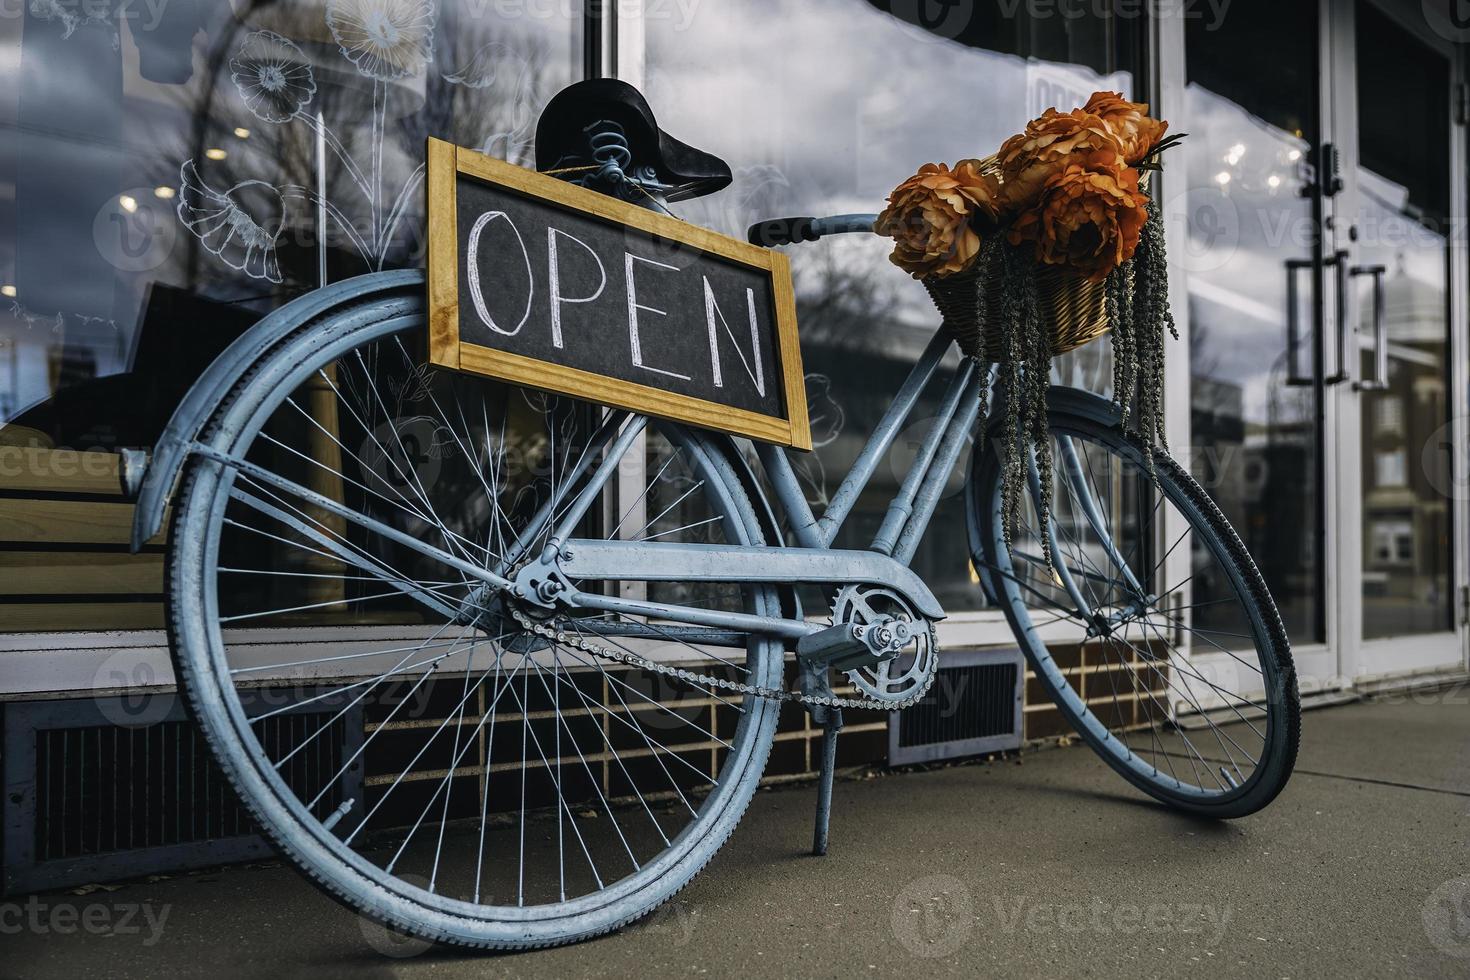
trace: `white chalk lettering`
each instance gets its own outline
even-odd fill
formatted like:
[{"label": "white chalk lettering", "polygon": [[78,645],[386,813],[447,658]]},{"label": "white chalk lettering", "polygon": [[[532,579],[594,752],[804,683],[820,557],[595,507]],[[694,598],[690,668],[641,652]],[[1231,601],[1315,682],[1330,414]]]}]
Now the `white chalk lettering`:
[{"label": "white chalk lettering", "polygon": [[[489,211],[480,215],[472,225],[467,244],[467,272],[472,302],[477,313],[487,327],[505,336],[516,336],[525,325],[530,314],[534,289],[534,277],[529,256],[523,238],[514,223],[504,211]],[[503,218],[515,236],[524,260],[528,288],[525,310],[519,322],[513,330],[506,330],[499,326],[490,313],[485,303],[480,280],[478,253],[481,234],[486,225],[496,218]]]},{"label": "white chalk lettering", "polygon": [[[601,260],[589,245],[576,237],[553,227],[548,227],[548,268],[552,341],[555,348],[564,348],[562,328],[562,303],[587,303],[595,300],[602,295],[606,284],[606,272]],[[557,241],[558,236],[566,238],[580,246],[590,255],[597,264],[600,280],[596,290],[588,296],[578,297],[563,296],[560,291],[560,267]]]},{"label": "white chalk lettering", "polygon": [[638,314],[640,310],[661,316],[666,315],[666,311],[639,304],[637,298],[634,268],[634,262],[640,262],[675,272],[679,271],[677,267],[637,256],[625,252],[625,265],[628,319],[632,361],[634,366],[657,373],[690,381],[690,376],[658,368],[644,363],[639,331]]},{"label": "white chalk lettering", "polygon": [[717,304],[712,287],[707,277],[702,276],[705,301],[705,308],[712,369],[715,387],[723,387],[723,377],[716,324],[716,318],[734,346],[747,375],[751,379],[760,395],[765,396],[765,385],[755,298],[753,289],[747,288],[746,293],[751,339],[751,347],[754,366],[746,357]]}]

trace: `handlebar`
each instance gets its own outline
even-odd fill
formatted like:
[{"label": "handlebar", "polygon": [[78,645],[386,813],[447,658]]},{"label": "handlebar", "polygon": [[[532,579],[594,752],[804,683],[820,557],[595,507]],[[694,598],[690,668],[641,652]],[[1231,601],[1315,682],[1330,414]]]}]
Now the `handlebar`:
[{"label": "handlebar", "polygon": [[847,233],[872,233],[877,214],[867,213],[863,214],[845,214],[820,218],[808,216],[769,219],[750,226],[747,233],[748,239],[752,244],[765,247],[816,241],[828,235]]}]

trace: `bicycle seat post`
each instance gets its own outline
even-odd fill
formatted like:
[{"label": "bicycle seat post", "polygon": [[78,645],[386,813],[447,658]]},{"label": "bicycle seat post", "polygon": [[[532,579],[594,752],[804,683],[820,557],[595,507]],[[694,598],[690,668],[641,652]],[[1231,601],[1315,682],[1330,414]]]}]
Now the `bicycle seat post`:
[{"label": "bicycle seat post", "polygon": [[629,141],[622,125],[612,119],[600,119],[584,128],[592,164],[568,174],[571,182],[645,208],[669,214],[664,198],[669,188],[658,180],[656,169],[650,164],[635,161]]}]

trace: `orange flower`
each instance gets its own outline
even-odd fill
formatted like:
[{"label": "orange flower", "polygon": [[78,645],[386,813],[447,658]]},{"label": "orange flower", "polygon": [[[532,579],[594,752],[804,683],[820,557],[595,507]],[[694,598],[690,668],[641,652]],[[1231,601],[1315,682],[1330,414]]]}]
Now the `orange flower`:
[{"label": "orange flower", "polygon": [[1030,207],[1036,200],[1044,184],[1079,155],[1099,151],[1121,152],[1121,146],[1113,132],[1101,117],[1077,108],[1064,114],[1053,107],[1027,125],[1025,131],[1007,140],[996,155],[1001,168],[1003,196],[1008,210],[1020,210]]},{"label": "orange flower", "polygon": [[1120,93],[1100,91],[1093,94],[1082,110],[1099,116],[1113,133],[1122,147],[1123,156],[1130,166],[1141,161],[1164,134],[1167,128],[1167,122],[1153,119],[1147,115],[1148,104],[1126,101]]},{"label": "orange flower", "polygon": [[1132,257],[1145,221],[1147,197],[1138,187],[1139,175],[1113,151],[1098,151],[1066,166],[1046,181],[1037,206],[1021,214],[1008,232],[1011,244],[1034,243],[1036,259],[1044,264],[1067,266],[1095,282],[1102,281],[1116,266]]},{"label": "orange flower", "polygon": [[947,275],[967,268],[979,252],[980,234],[992,228],[997,215],[998,186],[995,177],[983,173],[977,160],[963,160],[952,169],[942,164],[927,164],[888,195],[888,206],[879,216],[874,230],[896,240],[890,260],[916,278]]}]

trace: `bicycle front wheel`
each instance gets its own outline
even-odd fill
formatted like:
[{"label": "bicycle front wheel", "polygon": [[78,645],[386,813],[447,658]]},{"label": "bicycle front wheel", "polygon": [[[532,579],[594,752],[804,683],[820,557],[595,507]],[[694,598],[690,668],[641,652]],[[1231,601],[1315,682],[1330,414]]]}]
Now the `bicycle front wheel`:
[{"label": "bicycle front wheel", "polygon": [[1300,708],[1295,671],[1284,629],[1262,578],[1234,531],[1202,489],[1173,459],[1158,453],[1153,458],[1155,478],[1148,476],[1142,446],[1115,424],[1052,397],[1049,420],[1055,471],[1051,538],[1054,562],[1047,566],[1036,511],[1036,478],[1008,547],[1002,521],[1001,464],[996,453],[976,453],[970,488],[971,548],[1035,674],[1073,729],[1115,770],[1139,789],[1180,810],[1223,818],[1242,816],[1267,805],[1286,784],[1294,764],[1300,734]]},{"label": "bicycle front wheel", "polygon": [[[329,325],[308,325],[276,345],[218,405],[184,472],[174,506],[168,573],[169,627],[176,668],[197,722],[242,801],[278,849],[325,890],[373,920],[425,939],[481,947],[535,947],[595,936],[647,913],[687,883],[728,837],[756,789],[772,740],[779,705],[684,677],[635,670],[592,655],[578,639],[763,688],[781,686],[782,648],[766,639],[637,621],[516,608],[465,573],[466,566],[510,573],[525,557],[539,555],[552,522],[600,468],[589,463],[623,445],[599,504],[576,529],[581,536],[733,544],[762,544],[761,526],[723,445],[676,425],[653,424],[635,440],[619,439],[631,416],[427,366],[420,316],[376,320],[348,313]],[[639,588],[658,601],[779,616],[778,596],[768,587],[583,582],[580,590],[626,595]],[[548,639],[524,625],[531,612],[568,640]]]}]

